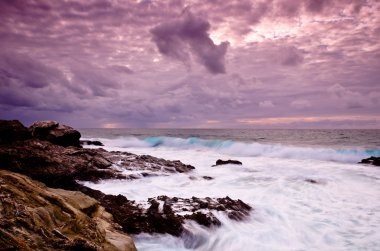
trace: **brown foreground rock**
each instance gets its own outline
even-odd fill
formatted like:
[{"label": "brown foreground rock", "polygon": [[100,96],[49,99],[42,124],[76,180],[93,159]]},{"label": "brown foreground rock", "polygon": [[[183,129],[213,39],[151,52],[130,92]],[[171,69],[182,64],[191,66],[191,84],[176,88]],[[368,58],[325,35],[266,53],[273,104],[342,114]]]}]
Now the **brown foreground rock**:
[{"label": "brown foreground rock", "polygon": [[112,221],[112,216],[104,210],[95,199],[89,197],[80,192],[62,190],[49,188],[42,184],[20,174],[12,173],[4,170],[0,170],[0,250],[7,250],[119,250],[131,251],[136,250],[132,239],[127,235],[119,230],[120,227]]}]

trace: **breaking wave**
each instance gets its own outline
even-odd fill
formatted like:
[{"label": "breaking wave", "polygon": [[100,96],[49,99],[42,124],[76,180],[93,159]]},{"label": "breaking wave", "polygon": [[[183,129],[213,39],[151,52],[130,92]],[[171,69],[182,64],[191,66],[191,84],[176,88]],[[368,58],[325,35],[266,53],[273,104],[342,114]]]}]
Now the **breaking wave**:
[{"label": "breaking wave", "polygon": [[160,136],[156,137],[149,137],[142,139],[134,137],[124,137],[111,140],[105,143],[108,145],[116,147],[129,148],[141,147],[146,148],[155,148],[159,147],[178,148],[183,150],[190,149],[213,150],[225,154],[233,156],[242,156],[257,157],[261,156],[268,157],[292,159],[306,159],[332,161],[350,163],[355,163],[370,156],[380,156],[380,149],[341,149],[314,147],[291,146],[278,144],[268,144],[240,142],[229,140],[207,140],[196,137],[182,138]]}]

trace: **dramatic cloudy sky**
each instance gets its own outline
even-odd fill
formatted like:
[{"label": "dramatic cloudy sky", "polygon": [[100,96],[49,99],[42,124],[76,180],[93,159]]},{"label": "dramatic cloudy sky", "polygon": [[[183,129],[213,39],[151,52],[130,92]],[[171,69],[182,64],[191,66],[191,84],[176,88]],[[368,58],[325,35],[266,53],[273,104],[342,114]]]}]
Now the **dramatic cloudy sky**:
[{"label": "dramatic cloudy sky", "polygon": [[19,119],[27,125],[36,120],[53,119],[78,127],[153,127],[234,128],[380,128],[380,1],[376,0],[149,0],[59,0],[0,0],[0,119]]}]

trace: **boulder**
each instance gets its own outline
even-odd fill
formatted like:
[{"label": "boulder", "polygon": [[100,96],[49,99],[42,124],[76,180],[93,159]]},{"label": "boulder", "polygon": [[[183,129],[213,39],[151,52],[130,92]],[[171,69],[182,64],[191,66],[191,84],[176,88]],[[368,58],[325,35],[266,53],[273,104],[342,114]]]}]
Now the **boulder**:
[{"label": "boulder", "polygon": [[9,143],[11,143],[15,141],[18,141],[27,139],[31,137],[31,135],[27,129],[20,121],[16,120],[0,120],[0,144]]},{"label": "boulder", "polygon": [[362,159],[361,162],[358,163],[362,164],[369,164],[377,166],[380,166],[380,157],[376,157],[372,156],[370,158]]},{"label": "boulder", "polygon": [[57,122],[53,121],[39,121],[34,123],[29,127],[29,131],[30,131],[33,137],[43,140],[46,140],[58,145],[65,146],[63,147],[72,146],[80,147],[80,140],[81,134],[76,130],[71,127],[65,125],[61,125]]},{"label": "boulder", "polygon": [[224,160],[218,159],[216,162],[216,164],[212,166],[226,165],[225,164],[243,165],[241,164],[243,163],[237,160]]}]

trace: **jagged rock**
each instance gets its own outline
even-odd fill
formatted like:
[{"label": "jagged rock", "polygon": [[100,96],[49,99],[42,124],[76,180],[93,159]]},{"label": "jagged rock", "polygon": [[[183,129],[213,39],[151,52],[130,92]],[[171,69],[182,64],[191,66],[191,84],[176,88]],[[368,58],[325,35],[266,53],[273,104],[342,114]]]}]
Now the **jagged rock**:
[{"label": "jagged rock", "polygon": [[219,226],[221,223],[212,212],[213,210],[225,212],[229,218],[239,221],[245,219],[249,214],[252,208],[240,200],[233,200],[229,197],[213,199],[211,198],[198,198],[194,197],[185,199],[176,197],[171,198],[167,196],[159,196],[148,200],[148,207],[141,205],[129,200],[125,197],[121,195],[107,195],[101,192],[84,186],[78,185],[77,189],[86,194],[98,200],[103,207],[114,216],[115,221],[122,226],[124,231],[135,234],[143,232],[150,233],[167,233],[176,236],[180,236],[184,231],[183,223],[185,219],[192,220],[207,227],[214,226]]},{"label": "jagged rock", "polygon": [[[113,151],[108,154],[107,153],[107,157],[119,166],[123,168],[134,172],[134,176],[131,176],[131,179],[136,179],[138,178],[150,176],[162,174],[175,173],[177,172],[182,173],[188,172],[196,168],[192,166],[185,164],[178,160],[172,161],[154,157],[149,155],[138,155],[117,151]],[[140,175],[136,175],[136,171],[141,171]]]},{"label": "jagged rock", "polygon": [[80,140],[81,134],[76,130],[71,127],[65,125],[61,125],[55,121],[39,121],[34,123],[28,128],[33,137],[43,140],[46,140],[58,145],[65,146],[73,146],[80,147]]},{"label": "jagged rock", "polygon": [[84,140],[80,140],[80,145],[91,145],[100,146],[104,146],[104,144],[102,142],[98,141]]},{"label": "jagged rock", "polygon": [[358,163],[362,164],[369,164],[377,166],[380,166],[380,157],[376,157],[372,156],[370,158],[362,159],[361,162]]},{"label": "jagged rock", "polygon": [[227,161],[219,159],[216,162],[216,164],[212,166],[224,165],[227,164],[242,165],[242,162],[241,162],[237,160],[225,160]]},{"label": "jagged rock", "polygon": [[[68,191],[60,189],[51,189],[42,184],[22,175],[0,170],[0,250],[99,250],[109,251],[124,250],[135,251],[136,249],[131,238],[117,229],[117,225],[112,220],[112,216],[101,207],[97,201],[79,192]],[[91,207],[91,214],[85,212]],[[117,236],[117,241],[113,238]]]},{"label": "jagged rock", "polygon": [[[185,219],[194,220],[206,226],[219,225],[219,220],[213,215],[212,210],[223,211],[232,219],[241,220],[248,215],[252,207],[239,200],[233,200],[228,197],[215,199],[207,198],[202,199],[194,197],[188,199],[172,198],[161,196],[148,200],[147,208],[128,199],[121,195],[107,195],[99,191],[94,190],[77,183],[77,180],[95,182],[101,179],[116,179],[127,178],[117,170],[124,169],[124,172],[131,170],[136,179],[156,175],[167,175],[178,172],[188,172],[194,169],[192,165],[187,165],[179,161],[171,161],[146,155],[137,155],[125,152],[108,152],[102,148],[92,149],[85,149],[67,145],[61,146],[48,135],[60,135],[56,131],[62,129],[56,121],[37,122],[29,129],[34,138],[21,137],[23,142],[12,140],[0,146],[0,168],[23,174],[42,182],[51,187],[79,191],[95,199],[80,201],[81,193],[67,191],[58,189],[54,190],[58,197],[43,197],[42,199],[59,206],[65,214],[72,215],[73,208],[86,217],[93,218],[102,207],[112,214],[115,222],[119,224],[126,233],[167,233],[179,237],[184,231],[183,223]],[[56,245],[53,249],[83,249],[94,250],[97,244],[96,239],[80,236],[71,236],[61,229],[57,228],[50,230],[46,228],[33,229],[38,232],[43,238],[54,238]],[[18,243],[14,248],[28,251],[28,245],[17,241],[17,237],[1,229],[8,229],[10,222],[3,218],[0,212],[0,244]],[[106,230],[106,233],[110,240],[115,240],[121,233]],[[42,211],[40,217],[52,218]],[[106,229],[113,227],[103,222],[102,226]],[[114,246],[121,247],[122,243],[113,241]],[[35,189],[23,186],[29,193]],[[62,198],[71,207],[63,206]],[[23,211],[16,210],[16,212],[22,215]],[[212,177],[205,176],[205,180]],[[0,192],[6,191],[0,188]],[[0,196],[0,207],[2,202]]]},{"label": "jagged rock", "polygon": [[26,127],[25,127],[17,120],[0,120],[0,144],[10,143],[15,141],[24,140],[25,140],[32,137],[31,136],[29,132]]},{"label": "jagged rock", "polygon": [[71,147],[63,147],[49,142],[36,139],[23,140],[22,144],[15,143],[0,147],[0,157],[1,169],[4,169],[24,174],[35,179],[43,182],[49,186],[68,189],[76,184],[76,180],[91,181],[95,182],[101,179],[106,179],[113,178],[120,179],[126,177],[110,167],[111,163],[103,154],[105,150],[99,149],[86,149]]}]

